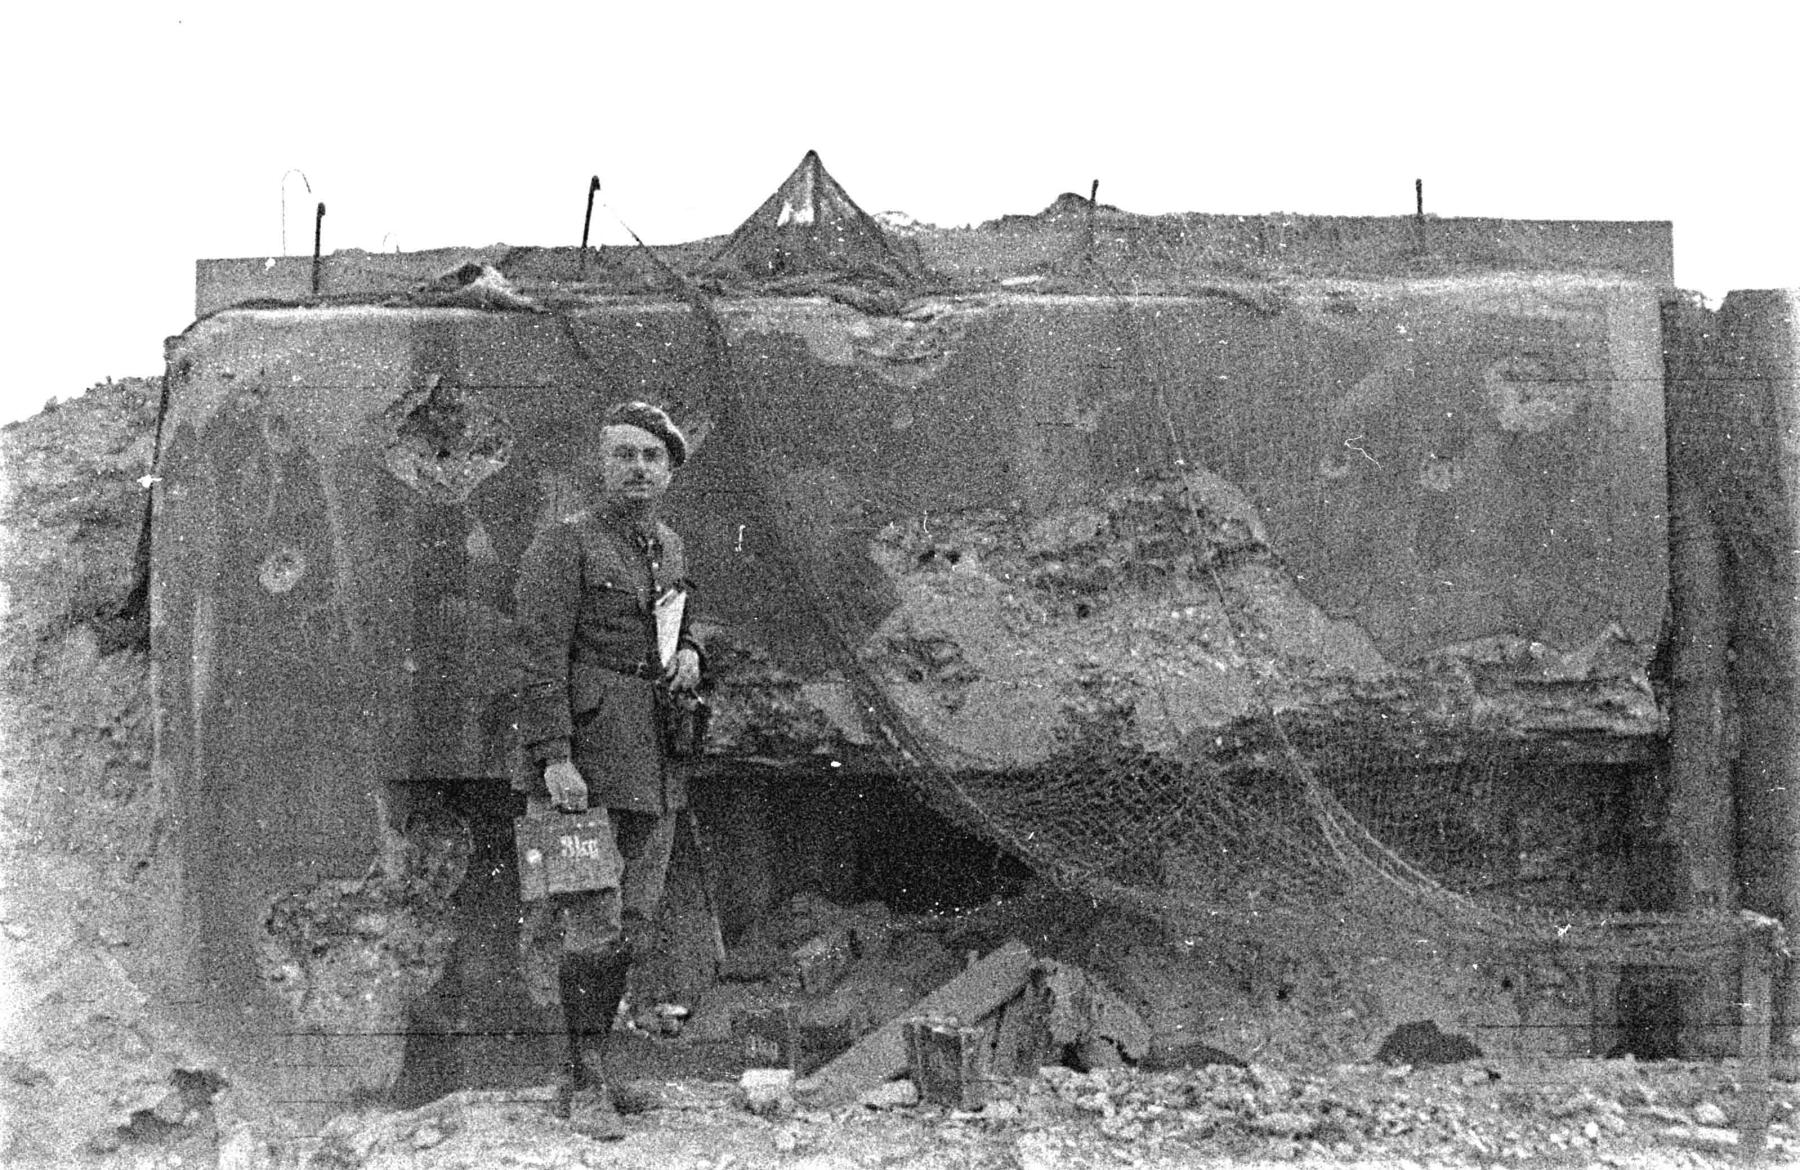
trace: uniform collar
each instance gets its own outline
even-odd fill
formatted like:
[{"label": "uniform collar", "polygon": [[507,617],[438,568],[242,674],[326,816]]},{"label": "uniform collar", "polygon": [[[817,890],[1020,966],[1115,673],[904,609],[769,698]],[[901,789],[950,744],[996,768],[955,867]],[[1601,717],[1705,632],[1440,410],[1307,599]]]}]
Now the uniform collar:
[{"label": "uniform collar", "polygon": [[642,548],[653,549],[661,546],[661,525],[654,512],[639,512],[614,505],[602,505],[595,513],[607,524]]}]

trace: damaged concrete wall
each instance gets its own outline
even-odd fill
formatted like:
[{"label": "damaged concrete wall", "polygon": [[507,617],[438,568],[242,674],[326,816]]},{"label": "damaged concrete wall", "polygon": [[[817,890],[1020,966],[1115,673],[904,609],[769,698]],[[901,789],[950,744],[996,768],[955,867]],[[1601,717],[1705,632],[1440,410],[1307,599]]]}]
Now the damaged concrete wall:
[{"label": "damaged concrete wall", "polygon": [[[1332,618],[1355,621],[1385,654],[1404,660],[1457,641],[1511,632],[1571,648],[1617,620],[1629,638],[1653,638],[1660,616],[1665,570],[1657,303],[1643,286],[1572,278],[1496,278],[1466,283],[1354,285],[1197,298],[1048,298],[950,310],[914,321],[869,323],[850,310],[772,302],[732,321],[757,354],[733,365],[779,440],[791,494],[838,513],[832,528],[859,539],[893,520],[992,509],[1014,512],[1026,528],[1055,510],[1088,504],[1142,470],[1173,467],[1181,456],[1235,485],[1260,513],[1301,590]],[[939,356],[933,371],[916,355],[887,361],[888,330]]]},{"label": "damaged concrete wall", "polygon": [[[923,303],[901,318],[873,318],[822,300],[748,300],[722,306],[732,347],[730,396],[712,397],[703,326],[680,305],[626,301],[542,314],[371,308],[227,311],[199,324],[171,346],[168,436],[158,467],[154,624],[160,772],[174,800],[197,984],[262,1028],[355,1032],[315,991],[329,966],[305,930],[271,931],[273,909],[315,897],[320,920],[388,889],[407,920],[405,955],[367,958],[372,970],[410,973],[373,981],[362,1016],[373,1057],[338,1061],[352,1088],[392,1070],[392,1013],[428,976],[439,919],[427,894],[461,846],[419,850],[405,834],[409,783],[500,782],[513,767],[508,626],[516,564],[537,523],[578,506],[570,469],[596,438],[599,409],[624,396],[661,400],[694,432],[698,452],[672,498],[672,521],[687,537],[721,677],[715,763],[878,753],[817,616],[798,609],[782,558],[797,551],[817,568],[893,700],[992,768],[1041,762],[1065,732],[1131,696],[1144,750],[1201,744],[1252,708],[1256,672],[1300,681],[1282,694],[1347,725],[1371,721],[1366,682],[1437,675],[1446,655],[1510,735],[1556,743],[1639,744],[1661,728],[1640,679],[1664,607],[1664,501],[1657,302],[1648,286],[1589,277],[1248,286],[1181,298],[987,296]],[[1217,563],[1256,610],[1257,645],[1234,647],[1204,570]],[[351,928],[332,934],[371,955],[392,940]]]},{"label": "damaged concrete wall", "polygon": [[[437,976],[428,959],[442,956],[434,907],[414,904],[433,864],[403,836],[406,800],[394,787],[412,780],[505,777],[512,771],[509,616],[515,565],[538,520],[573,509],[566,478],[575,453],[596,437],[595,406],[618,397],[642,394],[682,403],[680,329],[636,332],[633,321],[681,316],[677,309],[638,311],[607,343],[613,363],[594,368],[578,338],[525,319],[454,312],[263,313],[212,318],[170,348],[170,406],[158,476],[152,623],[160,769],[181,848],[192,977],[200,996],[243,1027],[331,1035],[386,1032],[378,1053],[327,1058],[348,1092],[393,1075],[405,999]],[[346,949],[371,977],[360,987],[338,985]],[[465,365],[459,344],[474,325],[479,355]],[[382,929],[333,929],[340,917]]]}]

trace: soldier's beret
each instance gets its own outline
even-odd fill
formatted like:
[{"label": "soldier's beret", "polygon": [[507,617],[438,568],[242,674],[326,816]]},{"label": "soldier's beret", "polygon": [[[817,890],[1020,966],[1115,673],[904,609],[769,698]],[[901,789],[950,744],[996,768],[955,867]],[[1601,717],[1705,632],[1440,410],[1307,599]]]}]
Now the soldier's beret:
[{"label": "soldier's beret", "polygon": [[685,460],[687,452],[687,440],[665,411],[651,404],[640,401],[631,401],[617,404],[608,409],[602,419],[602,426],[623,425],[633,426],[653,434],[662,441],[668,452],[671,468],[679,468]]}]

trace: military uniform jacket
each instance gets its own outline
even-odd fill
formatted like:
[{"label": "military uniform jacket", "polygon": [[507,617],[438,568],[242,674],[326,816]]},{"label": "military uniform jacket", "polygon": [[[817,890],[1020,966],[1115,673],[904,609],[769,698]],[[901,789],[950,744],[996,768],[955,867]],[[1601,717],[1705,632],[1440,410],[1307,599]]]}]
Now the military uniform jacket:
[{"label": "military uniform jacket", "polygon": [[[588,784],[590,805],[659,814],[685,807],[687,791],[679,771],[667,767],[658,729],[654,680],[659,676],[654,614],[654,600],[669,589],[690,589],[682,541],[672,529],[658,521],[644,534],[632,523],[588,510],[540,529],[521,561],[516,611],[521,653],[519,731],[529,757],[538,765],[572,759]],[[701,649],[689,635],[684,614],[682,645]]]}]

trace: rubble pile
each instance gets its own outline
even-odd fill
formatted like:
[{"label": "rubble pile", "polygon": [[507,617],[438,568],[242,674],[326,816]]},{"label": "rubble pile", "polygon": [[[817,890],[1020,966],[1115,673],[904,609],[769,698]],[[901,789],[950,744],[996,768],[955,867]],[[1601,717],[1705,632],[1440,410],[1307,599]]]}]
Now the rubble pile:
[{"label": "rubble pile", "polygon": [[[1739,1137],[1732,1120],[1738,1086],[1729,1072],[1710,1067],[1711,1085],[1696,1083],[1696,1066],[1642,1066],[1626,1061],[1582,1066],[1472,1063],[1427,1070],[1371,1065],[1341,1065],[1313,1072],[1219,1065],[1176,1071],[1042,1069],[1039,1075],[994,1087],[992,1100],[980,1110],[939,1112],[945,1123],[980,1128],[1047,1165],[1093,1164],[1106,1149],[1142,1165],[1196,1165],[1233,1160],[1317,1158],[1322,1165],[1355,1157],[1383,1164],[1467,1165],[1708,1165],[1707,1154],[1732,1156]],[[1794,1101],[1790,1093],[1771,1128],[1771,1158],[1778,1163],[1800,1151]]]},{"label": "rubble pile", "polygon": [[151,379],[126,379],[97,386],[76,400],[52,403],[31,421],[6,427],[0,470],[0,558],[6,568],[0,592],[0,685],[6,697],[2,718],[9,775],[0,821],[8,838],[68,850],[107,864],[142,865],[155,849],[158,823],[151,773],[152,729],[149,710],[148,599],[135,593],[134,563],[151,463],[159,387]]}]

